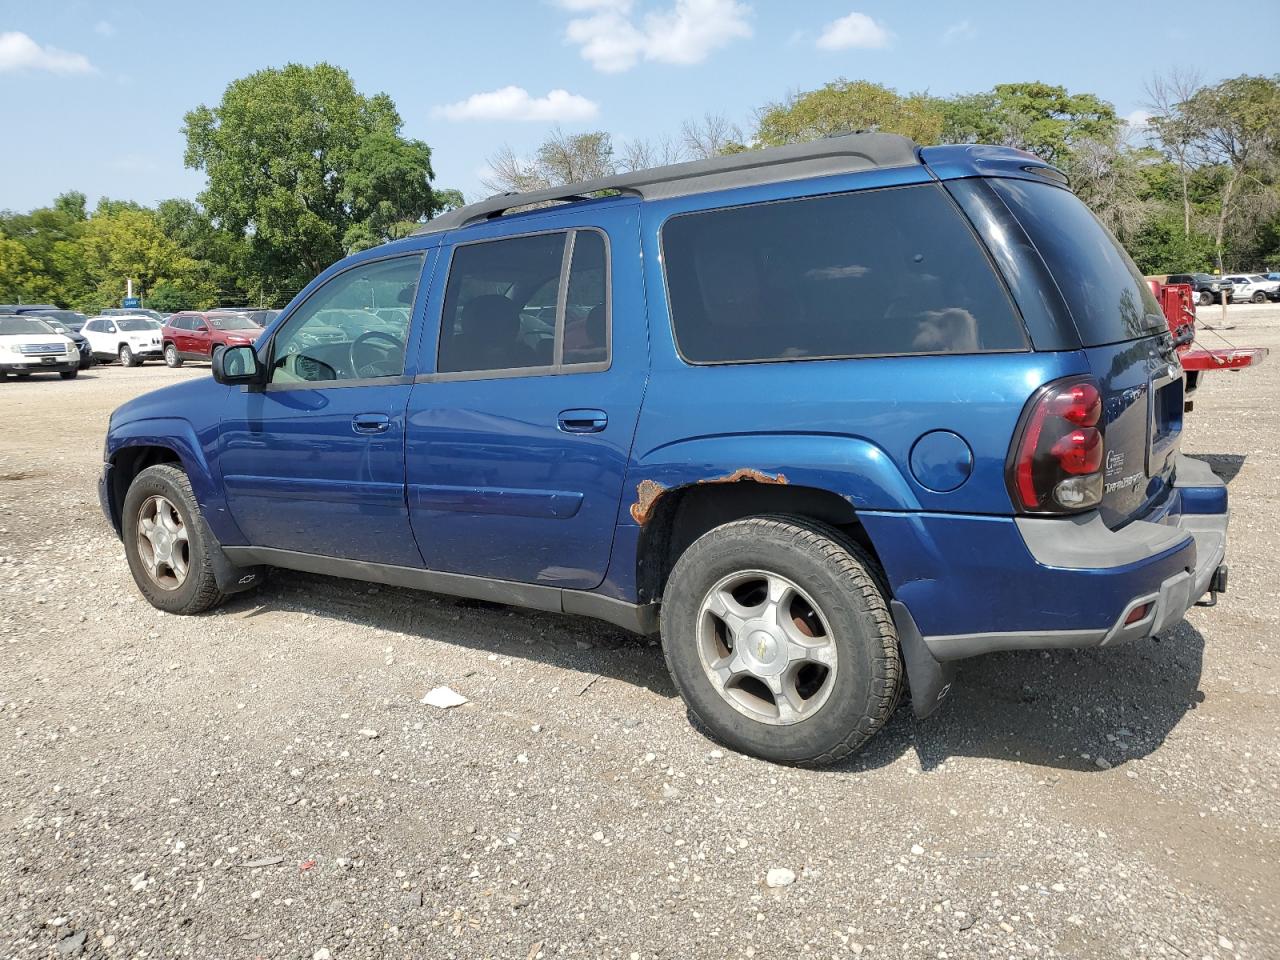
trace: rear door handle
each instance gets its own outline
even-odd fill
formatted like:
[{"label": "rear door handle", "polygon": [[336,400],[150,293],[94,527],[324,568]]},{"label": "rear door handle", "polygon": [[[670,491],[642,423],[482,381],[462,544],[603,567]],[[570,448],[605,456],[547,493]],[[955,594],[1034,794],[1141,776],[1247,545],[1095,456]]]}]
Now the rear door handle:
[{"label": "rear door handle", "polygon": [[558,428],[562,431],[568,433],[595,433],[602,432],[607,426],[607,415],[604,411],[597,409],[569,409],[560,412],[558,419]]},{"label": "rear door handle", "polygon": [[352,426],[355,433],[360,434],[376,434],[385,433],[390,427],[390,416],[383,414],[358,414],[353,417]]}]

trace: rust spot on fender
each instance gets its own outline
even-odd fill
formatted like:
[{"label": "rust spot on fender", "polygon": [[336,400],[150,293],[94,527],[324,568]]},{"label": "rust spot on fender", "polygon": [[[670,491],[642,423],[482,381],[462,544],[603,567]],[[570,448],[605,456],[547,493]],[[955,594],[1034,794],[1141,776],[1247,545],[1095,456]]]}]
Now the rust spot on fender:
[{"label": "rust spot on fender", "polygon": [[752,468],[740,468],[727,476],[709,478],[699,481],[700,484],[732,483],[747,480],[758,483],[785,485],[789,482],[784,474],[771,475]]},{"label": "rust spot on fender", "polygon": [[[649,521],[657,504],[668,488],[654,480],[647,479],[640,482],[637,487],[637,500],[630,508],[631,517],[638,525],[643,526]],[[696,482],[700,485],[733,483],[748,481],[762,484],[785,485],[790,483],[784,474],[769,474],[753,468],[744,467],[722,476],[706,478]]]},{"label": "rust spot on fender", "polygon": [[637,487],[637,501],[630,507],[630,513],[634,521],[641,526],[645,526],[651,515],[654,507],[667,488],[654,480],[647,479],[640,482]]}]

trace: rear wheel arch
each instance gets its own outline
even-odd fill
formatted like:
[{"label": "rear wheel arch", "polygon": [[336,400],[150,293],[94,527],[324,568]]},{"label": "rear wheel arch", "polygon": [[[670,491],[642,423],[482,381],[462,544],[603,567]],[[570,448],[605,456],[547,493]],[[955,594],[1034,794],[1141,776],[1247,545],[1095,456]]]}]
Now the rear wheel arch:
[{"label": "rear wheel arch", "polygon": [[699,537],[718,526],[760,515],[784,515],[807,521],[831,530],[865,550],[878,565],[879,557],[854,508],[844,496],[822,488],[743,478],[696,482],[665,490],[649,503],[641,528],[636,557],[636,586],[641,602],[658,601],[663,596],[670,574],[680,557]]}]

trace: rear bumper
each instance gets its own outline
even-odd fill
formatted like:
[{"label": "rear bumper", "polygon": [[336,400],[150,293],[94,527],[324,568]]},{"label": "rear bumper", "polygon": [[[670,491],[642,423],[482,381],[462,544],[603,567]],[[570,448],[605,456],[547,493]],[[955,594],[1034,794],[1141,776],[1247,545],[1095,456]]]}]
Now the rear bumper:
[{"label": "rear bumper", "polygon": [[1214,587],[1226,553],[1228,514],[1225,484],[1203,462],[1179,456],[1171,493],[1159,509],[1112,532],[1096,513],[1067,518],[985,518],[914,514],[907,522],[885,521],[884,515],[863,518],[887,570],[896,600],[910,616],[926,649],[938,661],[949,661],[1002,650],[1103,647],[1152,636],[1176,624],[1190,607]]}]

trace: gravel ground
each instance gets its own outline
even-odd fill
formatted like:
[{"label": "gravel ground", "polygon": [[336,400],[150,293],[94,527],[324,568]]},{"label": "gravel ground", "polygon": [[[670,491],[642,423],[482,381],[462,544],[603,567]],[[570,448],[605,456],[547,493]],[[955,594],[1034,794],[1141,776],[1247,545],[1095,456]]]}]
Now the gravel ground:
[{"label": "gravel ground", "polygon": [[[166,617],[141,601],[93,489],[108,414],[118,403],[158,385],[207,374],[207,368],[96,368],[73,382],[43,379],[0,385],[0,957],[427,958],[950,957],[1280,957],[1280,666],[1277,659],[1280,454],[1280,307],[1231,306],[1229,338],[1274,349],[1260,370],[1207,378],[1183,441],[1231,482],[1231,594],[1155,641],[1106,652],[1004,654],[965,663],[948,705],[924,723],[902,708],[863,754],[835,770],[781,768],[721,750],[689,726],[654,644],[595,623],[291,573],[200,618]],[[446,683],[472,701],[448,712],[421,704],[424,693]],[[793,883],[769,886],[770,870],[791,871]]]}]

